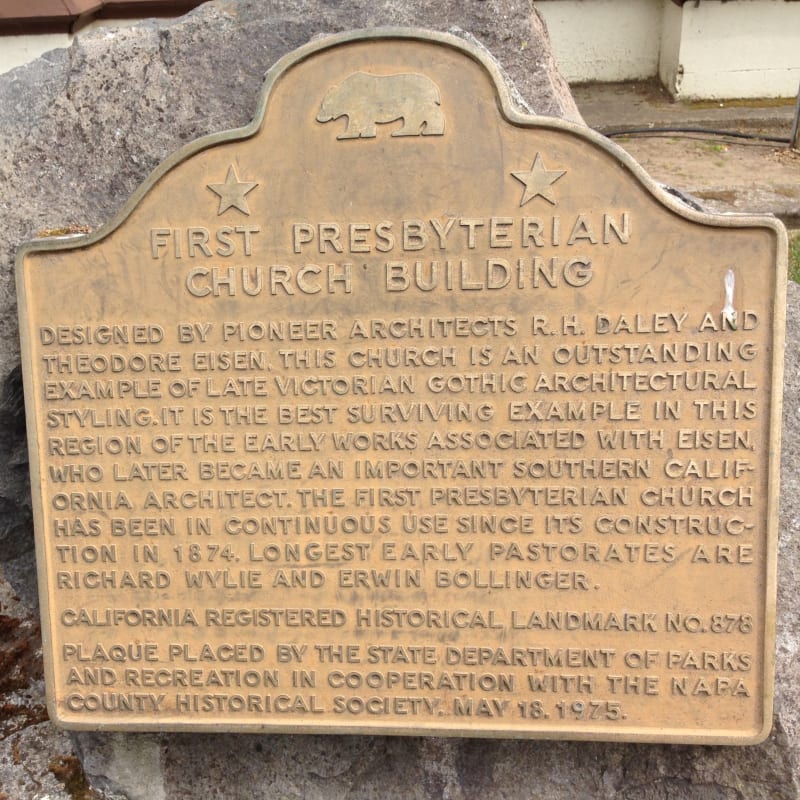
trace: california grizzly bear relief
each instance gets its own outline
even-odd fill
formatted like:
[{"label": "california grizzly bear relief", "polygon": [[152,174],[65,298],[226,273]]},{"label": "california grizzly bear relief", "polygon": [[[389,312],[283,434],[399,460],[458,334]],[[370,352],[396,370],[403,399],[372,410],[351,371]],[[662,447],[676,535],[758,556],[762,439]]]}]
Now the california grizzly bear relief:
[{"label": "california grizzly bear relief", "polygon": [[347,77],[341,84],[331,87],[326,93],[316,118],[318,122],[324,123],[347,116],[347,127],[336,139],[374,138],[377,134],[376,125],[390,123],[402,119],[402,127],[392,132],[391,136],[443,135],[445,124],[438,87],[432,80],[421,74],[376,75],[362,72],[356,72]]}]

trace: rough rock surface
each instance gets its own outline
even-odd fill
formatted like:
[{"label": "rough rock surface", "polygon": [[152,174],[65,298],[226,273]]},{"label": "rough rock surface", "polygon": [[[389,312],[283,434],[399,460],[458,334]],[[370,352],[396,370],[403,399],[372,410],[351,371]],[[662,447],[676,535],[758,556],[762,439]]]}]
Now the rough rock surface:
[{"label": "rough rock surface", "polygon": [[13,272],[14,255],[18,245],[45,231],[84,225],[94,229],[112,218],[148,174],[173,151],[202,135],[245,125],[254,114],[265,71],[279,58],[317,36],[351,29],[389,25],[422,27],[439,30],[460,29],[479,39],[502,63],[531,109],[539,113],[581,121],[568,87],[556,70],[543,25],[527,0],[442,0],[438,2],[324,2],[320,0],[217,0],[174,22],[150,22],[112,32],[105,29],[78,37],[68,50],[57,50],[0,78],[0,219],[0,393],[7,395],[5,418],[0,420],[0,558],[12,557],[31,547],[30,510],[25,498],[26,466],[19,405],[20,381],[13,369],[19,360]]},{"label": "rough rock surface", "polygon": [[328,2],[321,0],[216,0],[179,20],[81,36],[69,50],[55,51],[0,78],[0,305],[0,707],[0,800],[114,799],[247,798],[459,798],[674,800],[786,799],[800,797],[800,667],[800,616],[797,612],[798,540],[800,529],[799,480],[793,468],[800,458],[800,287],[790,285],[786,379],[779,633],[775,730],[762,746],[738,748],[373,737],[69,734],[54,729],[44,714],[20,378],[12,259],[19,244],[43,231],[78,225],[95,228],[112,217],[149,172],[177,147],[206,133],[242,125],[252,117],[264,72],[279,57],[317,35],[373,25],[403,25],[466,31],[487,46],[514,79],[522,97],[538,113],[580,120],[568,90],[555,69],[543,28],[528,0],[443,0]]}]

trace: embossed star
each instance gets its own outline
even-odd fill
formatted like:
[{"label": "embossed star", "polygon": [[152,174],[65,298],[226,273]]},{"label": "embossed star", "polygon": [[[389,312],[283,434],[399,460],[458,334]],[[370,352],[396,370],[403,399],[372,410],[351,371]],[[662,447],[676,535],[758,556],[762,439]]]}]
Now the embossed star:
[{"label": "embossed star", "polygon": [[219,196],[219,202],[218,215],[221,215],[230,208],[235,208],[245,214],[250,215],[246,195],[259,184],[255,182],[240,181],[233,165],[230,165],[224,183],[208,183],[206,187]]},{"label": "embossed star", "polygon": [[525,188],[520,203],[520,207],[536,197],[540,196],[552,205],[557,205],[551,186],[565,174],[567,170],[547,170],[544,166],[540,153],[536,153],[535,159],[529,171],[510,172],[513,177],[524,184]]}]

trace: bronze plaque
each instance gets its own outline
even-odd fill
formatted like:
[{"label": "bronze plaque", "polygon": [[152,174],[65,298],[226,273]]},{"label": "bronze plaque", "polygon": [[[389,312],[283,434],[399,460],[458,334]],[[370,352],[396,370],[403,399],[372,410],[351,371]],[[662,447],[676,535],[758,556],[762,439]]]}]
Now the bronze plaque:
[{"label": "bronze plaque", "polygon": [[282,60],[269,74],[257,119],[249,127],[196,141],[159,168],[110,225],[92,236],[27,245],[18,260],[19,292],[50,714],[71,728],[336,732],[748,743],[770,730],[785,234],[774,219],[704,216],[667,197],[622,151],[588,129],[515,111],[495,65],[463,42],[444,35],[388,30],[342,36],[308,46]]}]

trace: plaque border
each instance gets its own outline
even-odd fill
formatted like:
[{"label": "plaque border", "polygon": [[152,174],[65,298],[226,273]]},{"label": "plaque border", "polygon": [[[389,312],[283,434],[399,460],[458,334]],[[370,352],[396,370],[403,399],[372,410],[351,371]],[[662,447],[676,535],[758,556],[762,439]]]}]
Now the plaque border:
[{"label": "plaque border", "polygon": [[[775,216],[733,213],[715,214],[695,210],[667,192],[621,147],[587,126],[558,118],[523,112],[515,101],[509,78],[481,42],[449,34],[408,27],[381,27],[344,32],[308,43],[280,58],[266,73],[253,119],[245,126],[205,135],[177,149],[154,169],[110,220],[90,234],[72,234],[24,242],[17,250],[15,268],[33,514],[47,704],[49,719],[64,729],[140,732],[204,732],[396,735],[420,735],[471,738],[563,740],[702,745],[751,745],[763,742],[771,733],[774,692],[781,430],[783,395],[783,352],[785,348],[786,282],[780,279],[788,270],[788,235],[782,223]],[[135,724],[64,721],[60,719],[51,687],[55,685],[52,645],[50,592],[46,577],[40,461],[32,382],[25,260],[30,253],[81,249],[102,240],[122,225],[145,196],[167,172],[198,153],[221,144],[250,139],[261,129],[270,95],[284,73],[318,53],[356,42],[392,40],[419,41],[438,44],[456,50],[478,64],[489,76],[495,92],[499,117],[517,127],[546,129],[568,133],[599,147],[619,162],[667,211],[710,228],[769,228],[776,236],[776,290],[772,302],[772,380],[769,410],[769,448],[767,468],[765,587],[762,717],[762,727],[752,735],[677,728],[631,727],[615,732],[608,728],[559,731],[543,731],[485,726],[472,730],[462,724],[418,723],[413,728],[376,724],[293,724],[278,722],[234,724],[201,722],[175,725],[157,722]]]}]

